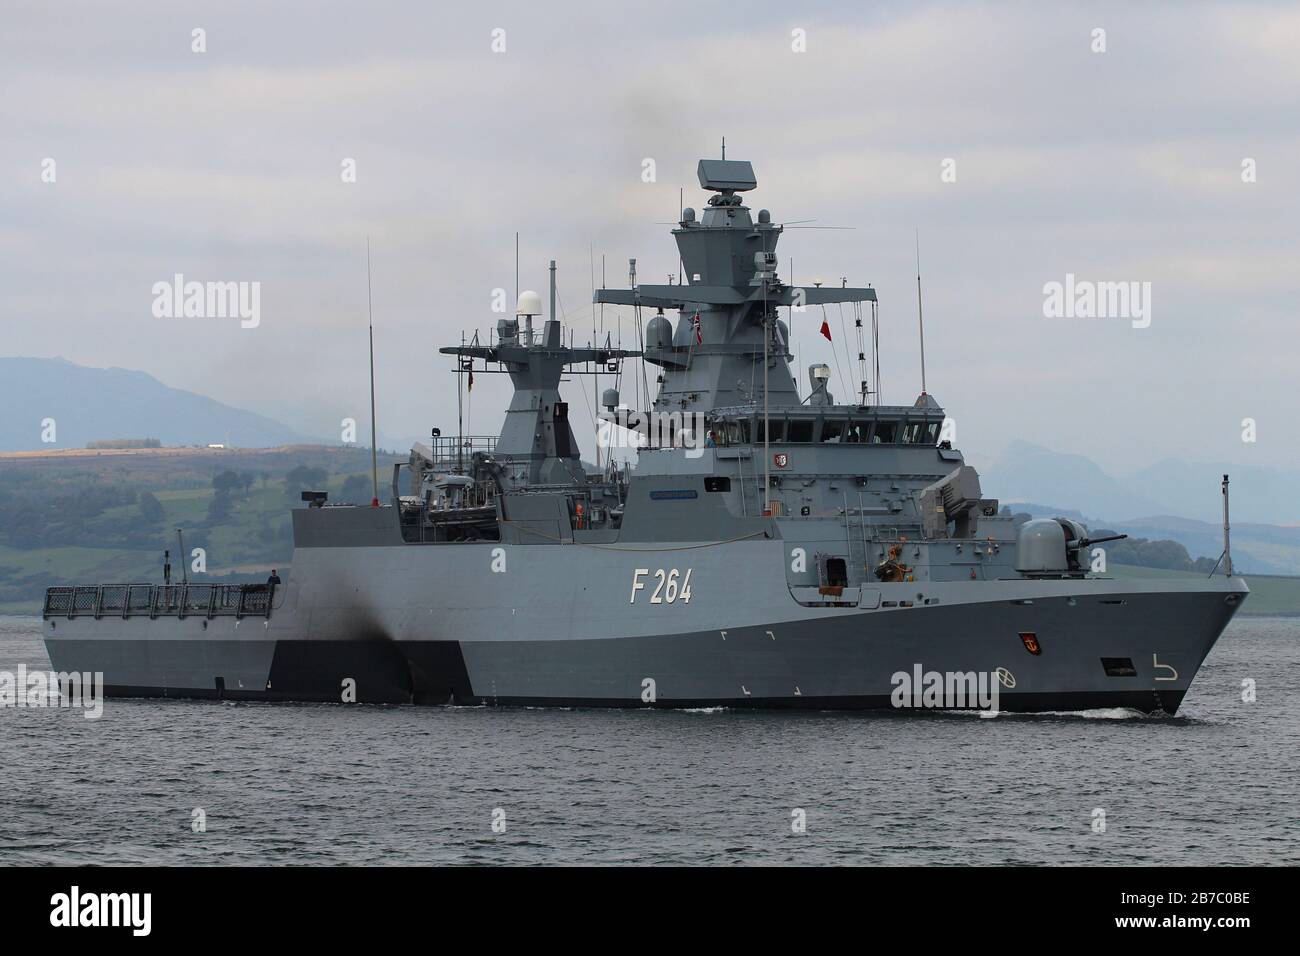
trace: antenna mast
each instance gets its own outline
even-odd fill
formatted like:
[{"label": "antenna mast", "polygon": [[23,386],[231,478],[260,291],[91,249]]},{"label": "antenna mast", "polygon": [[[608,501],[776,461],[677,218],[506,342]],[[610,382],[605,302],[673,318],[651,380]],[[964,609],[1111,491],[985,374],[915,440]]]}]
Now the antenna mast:
[{"label": "antenna mast", "polygon": [[771,462],[770,449],[769,394],[769,378],[768,374],[770,327],[766,301],[766,280],[764,280],[763,325],[764,347],[763,360],[764,364],[763,375],[763,387],[764,393],[763,416],[764,435],[763,444],[764,463],[763,516],[771,517],[771,502],[770,495],[771,481],[770,468]]},{"label": "antenna mast", "polygon": [[927,394],[926,382],[924,336],[922,301],[921,294],[921,274],[919,252],[919,227],[916,231],[916,251],[918,294],[918,322],[920,338],[920,352],[922,395]]},{"label": "antenna mast", "polygon": [[1231,577],[1233,573],[1233,567],[1230,552],[1229,494],[1229,475],[1224,473],[1222,482],[1223,512],[1224,558],[1226,576]]},{"label": "antenna mast", "polygon": [[376,424],[373,349],[373,315],[371,285],[370,246],[368,235],[366,242],[367,258],[367,295],[369,330],[369,363],[370,385],[370,403],[372,434],[372,498],[371,507],[379,507],[379,503],[377,491],[377,445]]},{"label": "antenna mast", "polygon": [[[599,418],[600,408],[599,397],[599,363],[593,363],[593,400],[594,406],[593,425],[596,431],[594,444],[595,448],[596,466],[600,466],[600,441]],[[589,260],[592,295],[592,301],[595,302],[594,257],[594,244],[589,244]],[[592,325],[593,323],[591,345],[593,349],[598,348],[597,327],[597,317],[595,308],[593,306]]]},{"label": "antenna mast", "polygon": [[772,517],[772,508],[770,496],[771,482],[770,428],[769,413],[769,345],[771,334],[771,323],[767,301],[768,279],[767,265],[765,264],[762,282],[763,296],[763,427],[764,434],[763,441],[764,466],[763,517]]},{"label": "antenna mast", "polygon": [[552,259],[549,264],[550,280],[550,320],[558,320],[556,313],[556,261]]}]

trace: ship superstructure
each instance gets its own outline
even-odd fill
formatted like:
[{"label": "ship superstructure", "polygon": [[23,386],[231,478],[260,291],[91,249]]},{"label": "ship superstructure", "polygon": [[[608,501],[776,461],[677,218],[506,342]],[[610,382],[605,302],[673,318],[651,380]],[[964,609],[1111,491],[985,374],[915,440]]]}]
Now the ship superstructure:
[{"label": "ship superstructure", "polygon": [[[1063,710],[1118,706],[1172,713],[1248,589],[1231,575],[1194,582],[1113,579],[1089,572],[1100,541],[1069,518],[1026,520],[984,493],[977,474],[944,436],[945,409],[924,390],[911,405],[883,405],[864,353],[858,390],[835,400],[825,366],[809,368],[809,391],[802,397],[791,371],[790,325],[811,308],[848,304],[858,329],[876,318],[873,288],[791,286],[778,273],[775,249],[783,230],[765,209],[752,216],[741,195],[758,186],[749,162],[702,159],[697,174],[710,198],[702,216],[687,208],[673,231],[682,265],[681,283],[641,285],[631,262],[629,287],[597,289],[594,302],[635,310],[645,321],[637,350],[568,344],[553,304],[545,321],[539,295],[521,294],[516,318],[500,321],[487,340],[445,348],[461,372],[504,371],[515,387],[501,433],[492,438],[434,433],[393,471],[390,503],[380,507],[333,505],[320,494],[294,513],[295,556],[285,585],[272,591],[210,586],[115,585],[49,590],[44,611],[47,645],[55,670],[103,671],[109,694],[326,700],[373,702],[860,708],[911,706],[922,699],[900,694],[901,675],[995,679],[1001,710]],[[562,374],[587,370],[612,375],[637,358],[655,368],[660,387],[650,409],[627,408],[615,388],[604,393],[604,428],[645,431],[634,467],[585,465],[560,389]],[[944,694],[935,706],[971,706]]]}]

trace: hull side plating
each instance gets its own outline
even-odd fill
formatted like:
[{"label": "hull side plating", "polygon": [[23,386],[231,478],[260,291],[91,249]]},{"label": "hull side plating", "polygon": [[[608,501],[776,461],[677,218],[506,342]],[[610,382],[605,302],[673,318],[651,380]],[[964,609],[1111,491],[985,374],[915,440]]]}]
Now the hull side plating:
[{"label": "hull side plating", "polygon": [[[1171,713],[1247,592],[1240,582],[1220,579],[1182,588],[1163,581],[1032,580],[882,584],[872,590],[871,607],[804,607],[794,600],[784,579],[780,541],[746,543],[692,553],[692,594],[688,603],[650,604],[651,593],[631,590],[635,572],[676,551],[604,552],[570,546],[511,547],[506,574],[486,572],[491,546],[425,549],[413,570],[410,549],[303,549],[304,589],[292,581],[269,619],[50,619],[46,624],[47,647],[55,670],[103,671],[109,695],[339,701],[351,681],[357,702],[692,707],[891,708],[895,674],[933,671],[1005,674],[998,693],[1001,710],[1054,710],[1115,706]],[[372,569],[365,586],[345,586],[345,574],[359,566]],[[393,579],[384,566],[399,557],[406,573]],[[736,548],[751,577],[735,580]],[[1021,634],[1033,634],[1040,653],[1031,654]],[[570,573],[557,578],[553,568],[563,558]]]}]

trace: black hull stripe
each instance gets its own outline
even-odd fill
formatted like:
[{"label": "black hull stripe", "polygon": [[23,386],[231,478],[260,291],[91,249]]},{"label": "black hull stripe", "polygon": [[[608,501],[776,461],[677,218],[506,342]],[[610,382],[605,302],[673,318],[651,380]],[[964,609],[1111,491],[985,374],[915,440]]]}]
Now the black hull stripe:
[{"label": "black hull stripe", "polygon": [[[794,710],[894,711],[909,713],[942,708],[894,708],[888,695],[824,697],[805,696],[698,699],[661,699],[650,705],[637,699],[608,698],[512,697],[485,698],[468,695],[438,701],[414,699],[410,696],[366,697],[360,703],[386,705],[405,704],[528,707],[605,708],[636,709],[701,709],[708,708]],[[1008,712],[1062,712],[1122,708],[1150,714],[1175,714],[1184,695],[1181,691],[1023,693],[1007,692],[999,696],[999,709]],[[116,685],[105,686],[105,695],[118,698],[216,699],[239,701],[340,703],[340,691],[333,686],[316,690],[277,690],[272,690],[172,688]]]}]

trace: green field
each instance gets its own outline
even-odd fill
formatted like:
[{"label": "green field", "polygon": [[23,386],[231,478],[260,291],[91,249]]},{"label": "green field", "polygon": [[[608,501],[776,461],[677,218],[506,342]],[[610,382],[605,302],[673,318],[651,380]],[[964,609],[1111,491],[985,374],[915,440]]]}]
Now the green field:
[{"label": "green field", "polygon": [[[0,494],[9,493],[1,503],[12,518],[18,510],[47,508],[48,520],[74,519],[68,530],[39,546],[15,544],[16,535],[0,532],[0,614],[38,614],[45,588],[52,585],[161,582],[164,548],[171,551],[174,577],[182,577],[176,529],[183,529],[186,552],[200,546],[206,550],[207,574],[190,573],[191,580],[263,581],[272,566],[286,571],[292,551],[291,510],[298,502],[297,490],[287,488],[286,473],[299,465],[318,469],[328,476],[312,487],[329,491],[331,500],[339,500],[344,483],[350,476],[364,475],[369,500],[370,459],[367,450],[306,446],[272,451],[230,452],[224,455],[160,456],[0,458]],[[139,503],[115,504],[79,515],[77,495],[90,488],[153,494],[163,512],[156,521],[143,522]],[[217,521],[208,512],[215,495],[213,477],[228,470],[251,476],[251,486],[232,495],[229,513]],[[380,463],[381,478],[391,474],[392,455],[385,455]],[[134,529],[124,546],[123,529]]]}]

